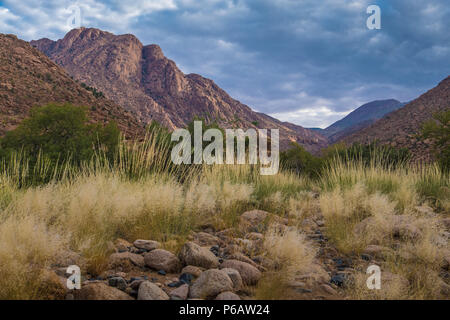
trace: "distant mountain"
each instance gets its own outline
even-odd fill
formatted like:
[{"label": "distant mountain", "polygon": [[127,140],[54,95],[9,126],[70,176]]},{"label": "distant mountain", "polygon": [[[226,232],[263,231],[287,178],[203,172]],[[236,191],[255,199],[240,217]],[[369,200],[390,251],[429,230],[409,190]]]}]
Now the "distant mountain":
[{"label": "distant mountain", "polygon": [[69,102],[78,106],[89,106],[90,121],[104,123],[115,119],[120,129],[129,137],[135,136],[143,132],[143,126],[132,113],[124,109],[113,102],[101,96],[95,97],[92,91],[88,90],[72,79],[62,68],[51,61],[48,57],[25,41],[19,39],[13,35],[0,34],[0,135],[16,127],[28,114],[31,106],[40,106],[50,103],[64,103]]},{"label": "distant mountain", "polygon": [[367,103],[361,106],[347,115],[347,116],[331,125],[325,129],[318,131],[328,138],[331,143],[339,140],[348,135],[349,135],[370,125],[387,114],[404,106],[405,104],[393,99],[387,100],[379,100]]},{"label": "distant mountain", "polygon": [[417,136],[420,132],[421,127],[424,122],[432,118],[433,113],[450,109],[450,76],[438,83],[438,86],[430,90],[401,108],[388,114],[371,125],[350,135],[343,138],[342,141],[350,144],[355,142],[364,143],[368,143],[377,140],[379,143],[401,148],[407,148],[411,151],[414,158],[418,160],[426,160],[430,158],[431,150],[430,141],[419,139]]},{"label": "distant mountain", "polygon": [[101,90],[108,98],[127,109],[136,113],[143,122],[147,123],[154,119],[171,129],[184,127],[197,116],[211,122],[217,122],[220,126],[228,128],[278,128],[280,132],[280,143],[282,148],[287,148],[290,142],[298,142],[311,152],[317,152],[327,144],[326,138],[312,131],[296,125],[284,123],[266,115],[255,112],[247,106],[232,98],[211,80],[196,74],[183,75],[174,62],[165,57],[160,47],[154,44],[145,46],[133,35],[116,35],[96,29],[79,28],[71,31],[62,39],[57,41],[46,39],[31,42],[31,44],[43,52],[59,65],[66,69],[71,76],[78,80]]}]

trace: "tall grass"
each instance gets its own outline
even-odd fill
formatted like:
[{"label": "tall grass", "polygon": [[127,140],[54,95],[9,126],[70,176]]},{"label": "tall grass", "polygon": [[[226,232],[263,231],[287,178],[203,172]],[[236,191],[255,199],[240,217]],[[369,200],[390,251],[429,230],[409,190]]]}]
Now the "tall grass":
[{"label": "tall grass", "polygon": [[[414,297],[436,297],[430,283],[422,274],[437,274],[442,251],[433,235],[441,232],[435,219],[416,212],[416,207],[427,204],[443,215],[449,214],[448,178],[434,166],[411,167],[405,166],[388,167],[375,161],[369,165],[356,161],[334,160],[318,181],[286,172],[271,176],[259,176],[259,167],[250,165],[198,166],[187,167],[171,165],[169,144],[160,142],[157,135],[150,133],[144,141],[131,143],[122,140],[116,154],[111,158],[102,152],[96,153],[90,160],[75,166],[69,160],[53,164],[41,153],[32,167],[25,152],[14,153],[0,164],[0,299],[36,299],[45,296],[40,288],[42,271],[54,265],[64,265],[64,257],[73,252],[81,253],[84,270],[96,275],[105,270],[112,242],[121,237],[131,242],[138,238],[159,240],[165,246],[176,250],[188,237],[191,232],[206,224],[212,224],[219,229],[238,227],[240,213],[248,209],[259,208],[289,218],[293,225],[300,225],[301,220],[312,214],[323,214],[329,238],[342,253],[350,255],[362,251],[365,246],[376,242],[388,247],[397,248],[395,254],[387,258],[385,267],[400,273],[409,279]],[[272,279],[281,279],[278,274],[302,272],[312,265],[314,251],[299,232],[277,233],[271,230],[266,236],[265,248],[269,257],[283,266],[271,272]],[[393,226],[389,219],[397,215],[410,216],[412,225],[420,230],[423,237],[418,240],[395,243],[389,235]],[[368,217],[374,218],[370,230],[362,236],[355,235],[353,231],[356,225]],[[276,292],[276,283],[264,282],[270,291],[261,287],[258,294],[262,297],[269,291]],[[407,261],[403,269],[398,261]],[[406,257],[403,252],[413,253]]]}]

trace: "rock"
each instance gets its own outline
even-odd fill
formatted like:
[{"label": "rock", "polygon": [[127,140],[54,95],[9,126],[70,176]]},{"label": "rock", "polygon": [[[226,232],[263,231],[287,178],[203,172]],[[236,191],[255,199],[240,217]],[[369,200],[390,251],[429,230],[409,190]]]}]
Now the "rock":
[{"label": "rock", "polygon": [[194,242],[195,242],[201,246],[208,246],[219,245],[221,242],[221,240],[217,237],[208,233],[204,232],[199,232],[194,234]]},{"label": "rock", "polygon": [[113,269],[122,268],[123,271],[126,271],[130,269],[132,265],[142,268],[144,267],[144,258],[140,255],[129,252],[122,252],[120,253],[113,253],[109,258],[109,267]]},{"label": "rock", "polygon": [[227,291],[219,294],[215,299],[216,300],[241,300],[239,296],[236,294],[232,292]]},{"label": "rock", "polygon": [[129,251],[130,247],[132,247],[132,244],[125,240],[118,238],[114,243],[114,245],[115,247],[118,252],[124,252]]},{"label": "rock", "polygon": [[224,272],[230,277],[233,283],[233,287],[235,291],[237,291],[241,289],[243,284],[243,282],[242,278],[240,274],[236,269],[228,268],[224,268],[220,270]]},{"label": "rock", "polygon": [[330,282],[338,286],[339,287],[343,287],[346,281],[346,278],[344,274],[336,274],[331,277]]},{"label": "rock", "polygon": [[321,286],[320,284],[320,288],[328,294],[333,295],[337,295],[337,291],[330,286],[326,284],[322,284]]},{"label": "rock", "polygon": [[207,248],[201,247],[193,242],[186,242],[182,248],[179,255],[182,262],[187,265],[191,265],[206,268],[204,269],[217,268],[219,264],[218,258]]},{"label": "rock", "polygon": [[66,295],[68,290],[66,285],[67,279],[63,277],[58,276],[55,272],[48,270],[43,270],[40,276],[39,291],[44,294],[43,299],[48,300],[60,300],[64,299]]},{"label": "rock", "polygon": [[182,273],[179,278],[179,281],[186,284],[190,285],[193,280],[194,280],[194,276],[192,274],[188,273]]},{"label": "rock", "polygon": [[143,281],[139,287],[138,294],[138,300],[169,300],[169,296],[160,288],[155,284],[149,281]]},{"label": "rock", "polygon": [[139,279],[141,280],[135,280],[130,283],[130,288],[134,290],[138,290],[141,283],[145,281],[143,280]]},{"label": "rock", "polygon": [[120,290],[124,291],[127,287],[127,282],[121,277],[113,277],[109,279],[108,278],[108,282],[109,286],[116,287]]},{"label": "rock", "polygon": [[199,267],[195,266],[187,265],[189,266],[184,267],[181,271],[182,274],[190,274],[197,278],[197,277],[201,276],[200,275],[203,271],[203,269]]},{"label": "rock", "polygon": [[248,211],[243,213],[240,217],[240,222],[243,227],[251,230],[257,232],[262,230],[263,229],[263,223],[266,222],[269,215],[269,213],[265,211],[259,210],[251,210],[253,211]]},{"label": "rock", "polygon": [[189,290],[189,286],[186,284],[184,284],[179,287],[171,291],[170,296],[171,299],[174,300],[186,300],[188,296]]},{"label": "rock", "polygon": [[203,272],[190,288],[189,297],[192,298],[210,298],[214,297],[223,292],[233,290],[233,282],[226,273],[220,270],[216,269],[211,269]]},{"label": "rock", "polygon": [[450,218],[445,218],[441,220],[441,224],[448,230],[450,231]]},{"label": "rock", "polygon": [[229,255],[226,257],[230,260],[236,260],[240,261],[245,262],[255,267],[257,267],[257,264],[252,260],[248,257],[242,253],[240,252],[236,252],[234,253]]},{"label": "rock", "polygon": [[248,263],[236,260],[226,260],[226,261],[222,263],[220,267],[221,269],[226,268],[231,268],[237,270],[241,276],[242,279],[244,284],[249,285],[254,285],[258,282],[262,275],[260,271],[256,268],[250,264]]},{"label": "rock", "polygon": [[143,240],[139,239],[135,241],[134,240],[133,244],[136,248],[141,249],[148,251],[155,250],[153,249],[157,249],[160,247],[160,243],[156,241],[150,240]]},{"label": "rock", "polygon": [[100,282],[93,282],[82,286],[80,290],[73,290],[74,300],[132,300],[133,298],[119,289],[109,286],[104,283]]},{"label": "rock", "polygon": [[155,249],[145,254],[144,257],[145,265],[153,269],[158,270],[162,270],[166,272],[172,273],[176,273],[180,270],[181,264],[178,258],[172,253],[168,251],[161,249]]}]

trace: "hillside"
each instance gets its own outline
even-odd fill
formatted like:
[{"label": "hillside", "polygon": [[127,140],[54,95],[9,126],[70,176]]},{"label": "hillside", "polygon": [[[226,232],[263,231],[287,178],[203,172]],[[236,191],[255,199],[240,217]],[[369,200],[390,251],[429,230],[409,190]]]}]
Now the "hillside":
[{"label": "hillside", "polygon": [[390,113],[370,126],[342,139],[343,142],[350,143],[358,142],[365,143],[376,140],[383,144],[387,144],[401,148],[408,148],[412,153],[415,159],[420,160],[429,159],[430,155],[431,147],[430,141],[421,141],[417,136],[420,132],[421,127],[424,121],[431,119],[432,115],[437,112],[450,109],[450,77],[440,82],[438,86],[430,90],[411,102],[399,109]]},{"label": "hillside", "polygon": [[27,42],[19,39],[15,36],[0,34],[0,134],[2,135],[7,131],[12,129],[27,116],[31,107],[44,105],[48,103],[64,103],[69,102],[78,106],[90,106],[90,119],[96,122],[105,123],[111,120],[115,120],[122,131],[128,136],[134,136],[142,131],[142,126],[133,114],[103,97],[95,97],[92,92],[83,87],[69,76],[61,67],[57,65],[41,52],[34,48]]},{"label": "hillside", "polygon": [[334,123],[325,129],[320,131],[320,133],[327,137],[332,143],[342,138],[366,127],[370,125],[390,112],[396,110],[405,104],[393,99],[389,99],[387,100],[383,100],[373,101],[363,105],[350,113],[342,119]]},{"label": "hillside", "polygon": [[31,44],[46,54],[76,79],[100,90],[110,99],[128,110],[135,112],[143,122],[147,123],[154,119],[171,129],[185,126],[196,117],[201,117],[210,122],[217,122],[220,126],[228,128],[280,128],[281,147],[286,148],[291,141],[301,143],[308,151],[317,152],[328,143],[326,139],[313,131],[291,124],[286,124],[270,117],[253,111],[247,106],[232,98],[211,80],[196,74],[185,75],[172,60],[167,59],[158,45],[144,45],[133,35],[116,35],[96,29],[81,28],[70,31],[64,38],[57,41],[46,39],[31,42]]}]

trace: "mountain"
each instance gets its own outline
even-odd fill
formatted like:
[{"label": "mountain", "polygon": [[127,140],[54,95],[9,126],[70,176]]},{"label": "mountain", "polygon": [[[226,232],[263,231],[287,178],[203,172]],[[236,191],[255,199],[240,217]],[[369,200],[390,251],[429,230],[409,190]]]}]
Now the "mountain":
[{"label": "mountain", "polygon": [[71,31],[61,40],[41,39],[30,43],[47,55],[76,79],[100,90],[110,99],[128,110],[135,112],[144,123],[156,120],[171,129],[184,127],[196,117],[203,118],[209,122],[216,122],[221,126],[227,128],[263,128],[280,130],[280,146],[285,149],[291,141],[298,142],[311,152],[317,152],[327,144],[327,140],[322,136],[314,132],[296,125],[284,123],[266,115],[255,112],[247,106],[232,98],[213,81],[196,74],[184,74],[173,61],[166,58],[158,44],[144,45],[132,34],[118,35],[92,28],[79,28]]},{"label": "mountain", "polygon": [[347,116],[331,125],[325,129],[318,132],[327,137],[331,143],[339,140],[346,136],[364,128],[370,125],[387,114],[404,106],[405,104],[393,99],[387,100],[379,100],[367,103],[361,106],[347,115]]},{"label": "mountain", "polygon": [[25,41],[19,39],[13,35],[0,34],[0,135],[16,127],[28,114],[31,107],[44,105],[50,103],[64,103],[69,102],[75,105],[91,107],[89,113],[91,121],[104,123],[114,119],[123,133],[132,137],[142,131],[143,127],[133,114],[103,97],[94,97],[93,92],[84,88],[67,74],[64,69],[54,63],[45,55]]},{"label": "mountain", "polygon": [[414,158],[418,160],[426,160],[430,158],[431,150],[431,146],[430,141],[418,139],[421,127],[424,122],[432,118],[432,115],[437,112],[450,109],[450,75],[435,87],[401,108],[388,114],[368,127],[343,138],[342,141],[349,144],[356,142],[362,143],[366,143],[377,140],[380,144],[388,144],[395,147],[404,148],[408,148],[412,153]]}]

